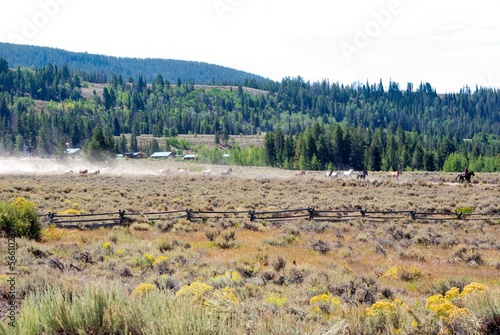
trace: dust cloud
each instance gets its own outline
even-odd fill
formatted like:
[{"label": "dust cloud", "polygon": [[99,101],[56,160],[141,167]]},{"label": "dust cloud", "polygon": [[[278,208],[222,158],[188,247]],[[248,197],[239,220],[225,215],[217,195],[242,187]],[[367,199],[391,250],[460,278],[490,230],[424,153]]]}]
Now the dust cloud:
[{"label": "dust cloud", "polygon": [[[25,157],[21,158],[0,158],[0,175],[52,175],[77,174],[82,170],[86,170],[90,173],[97,171],[102,175],[124,176],[131,175],[135,176],[160,175],[174,175],[178,174],[191,175],[203,175],[203,171],[210,170],[208,176],[220,176],[222,171],[226,170],[230,166],[226,165],[221,165],[205,164],[197,162],[173,160],[132,159],[120,158],[104,162],[91,162],[88,160],[80,157],[61,160],[51,158],[45,159],[38,157]],[[296,172],[282,169],[267,167],[250,167],[232,166],[232,175],[242,177],[246,179],[267,178],[271,178],[276,179],[294,177]]]}]

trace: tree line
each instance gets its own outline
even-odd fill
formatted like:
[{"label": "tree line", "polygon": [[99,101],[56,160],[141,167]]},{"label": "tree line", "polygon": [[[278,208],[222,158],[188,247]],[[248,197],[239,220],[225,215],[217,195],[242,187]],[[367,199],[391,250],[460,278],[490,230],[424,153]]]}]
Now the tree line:
[{"label": "tree line", "polygon": [[59,67],[66,65],[79,72],[84,80],[97,83],[107,83],[112,72],[127,78],[137,78],[140,74],[150,83],[160,74],[172,82],[180,78],[183,82],[190,80],[199,84],[215,84],[219,85],[240,84],[249,84],[271,81],[261,76],[218,65],[202,62],[167,59],[161,59],[149,58],[145,59],[107,56],[82,52],[72,52],[55,48],[6,43],[0,42],[0,55],[11,63],[13,67],[23,67],[32,68],[43,67],[50,63]]},{"label": "tree line", "polygon": [[458,147],[450,136],[440,142],[436,150],[431,149],[425,142],[424,136],[416,132],[405,132],[400,125],[395,133],[381,127],[372,132],[369,128],[346,126],[339,124],[322,125],[317,121],[313,126],[295,135],[286,135],[280,130],[267,133],[264,140],[265,160],[267,165],[290,169],[313,170],[346,170],[352,168],[356,170],[385,171],[395,171],[400,169],[434,171],[441,170],[450,172],[463,170],[468,165],[470,170],[488,172],[500,171],[500,155],[489,157],[481,154],[479,148],[468,141],[463,141]]},{"label": "tree line", "polygon": [[437,94],[429,83],[421,83],[417,88],[410,84],[402,91],[397,83],[390,82],[386,88],[382,82],[345,85],[325,81],[309,83],[298,77],[265,84],[253,82],[254,91],[242,85],[227,87],[197,87],[195,82],[178,80],[171,82],[158,75],[151,83],[143,76],[125,79],[119,74],[111,73],[105,85],[95,85],[84,80],[81,72],[66,65],[59,67],[51,64],[33,69],[17,68],[12,70],[5,59],[0,59],[0,152],[12,154],[35,150],[39,153],[54,154],[61,151],[65,142],[74,147],[88,147],[91,142],[96,141],[109,152],[121,153],[128,151],[165,149],[174,146],[163,140],[141,145],[137,140],[138,135],[149,134],[156,138],[172,138],[179,134],[214,134],[217,144],[230,144],[231,136],[265,134],[265,147],[251,149],[262,153],[248,155],[256,159],[253,164],[267,164],[286,168],[321,169],[332,167],[351,167],[357,169],[396,169],[401,165],[414,169],[443,170],[448,157],[458,153],[467,159],[495,159],[500,153],[500,96],[496,89],[476,87],[473,91],[466,87],[457,93]]}]

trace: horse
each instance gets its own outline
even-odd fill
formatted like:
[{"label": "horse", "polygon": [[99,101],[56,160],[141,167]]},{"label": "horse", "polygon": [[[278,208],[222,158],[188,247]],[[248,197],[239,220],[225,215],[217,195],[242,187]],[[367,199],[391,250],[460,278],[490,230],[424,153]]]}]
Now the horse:
[{"label": "horse", "polygon": [[303,176],[307,173],[304,171],[300,171],[295,174],[297,176]]},{"label": "horse", "polygon": [[68,174],[73,174],[73,170],[69,169],[70,170],[65,170],[65,172],[63,173]]},{"label": "horse", "polygon": [[220,172],[221,175],[230,175],[232,172],[232,168],[229,168]]},{"label": "horse", "polygon": [[325,173],[325,177],[332,178],[338,178],[340,173],[340,171],[339,170],[335,171],[331,170],[326,172]]},{"label": "horse", "polygon": [[389,179],[398,180],[400,175],[402,174],[402,171],[400,170],[395,171],[397,172],[391,172],[389,176]]},{"label": "horse", "polygon": [[460,183],[464,183],[462,182],[466,181],[470,183],[471,183],[471,177],[475,175],[473,171],[469,171],[471,172],[463,173],[460,174],[454,179]]},{"label": "horse", "polygon": [[100,174],[100,171],[98,170],[94,170],[96,171],[92,171],[88,173],[91,174],[95,175]]},{"label": "horse", "polygon": [[206,169],[201,172],[205,175],[210,175],[211,173],[211,169]]},{"label": "horse", "polygon": [[365,170],[362,172],[358,173],[357,178],[358,179],[360,179],[365,180],[365,179],[368,174],[369,173]]},{"label": "horse", "polygon": [[158,172],[158,174],[163,175],[168,173],[169,171],[169,169],[159,169]]},{"label": "horse", "polygon": [[177,173],[181,174],[184,173],[188,173],[191,171],[188,169],[182,169],[178,168]]},{"label": "horse", "polygon": [[347,171],[344,171],[343,176],[345,178],[351,178],[354,171],[355,170],[351,169]]},{"label": "horse", "polygon": [[81,174],[87,174],[88,173],[88,169],[83,169],[78,172]]}]

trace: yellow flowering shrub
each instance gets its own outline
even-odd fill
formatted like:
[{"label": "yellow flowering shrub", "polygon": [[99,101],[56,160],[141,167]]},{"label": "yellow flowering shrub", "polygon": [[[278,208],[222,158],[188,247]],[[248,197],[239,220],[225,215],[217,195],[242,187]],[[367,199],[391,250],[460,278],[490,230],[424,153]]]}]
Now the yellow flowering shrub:
[{"label": "yellow flowering shrub", "polygon": [[111,247],[111,243],[109,242],[107,242],[103,244],[102,247],[104,249],[110,249]]},{"label": "yellow flowering shrub", "polygon": [[243,283],[243,278],[238,271],[233,271],[231,274],[231,282],[238,284],[238,285]]},{"label": "yellow flowering shrub", "polygon": [[457,298],[460,296],[460,292],[459,288],[455,287],[450,288],[445,294],[444,298],[451,301],[452,300]]},{"label": "yellow flowering shrub", "polygon": [[41,238],[41,229],[42,229],[40,217],[38,215],[38,205],[21,197],[12,202],[8,202],[0,201],[0,230],[10,235],[13,235],[17,237],[27,237],[31,239],[40,240]]},{"label": "yellow flowering shrub", "polygon": [[337,309],[341,307],[341,302],[339,298],[332,296],[330,292],[314,296],[309,300],[309,304],[313,307],[313,312],[319,314],[323,314],[328,316],[334,313]]},{"label": "yellow flowering shrub", "polygon": [[192,297],[193,302],[198,301],[204,302],[210,295],[209,294],[213,291],[213,287],[207,284],[196,281],[196,282],[192,283],[189,285],[185,285],[180,288],[176,293],[176,297]]},{"label": "yellow flowering shrub", "polygon": [[234,292],[231,288],[227,287],[224,288],[220,290],[217,290],[213,293],[212,298],[216,300],[225,302],[234,303],[238,303],[239,301]]},{"label": "yellow flowering shrub", "polygon": [[148,293],[152,291],[156,290],[156,286],[152,284],[148,283],[142,283],[138,285],[137,285],[132,292],[132,294],[137,295],[144,296]]},{"label": "yellow flowering shrub", "polygon": [[164,263],[165,263],[170,259],[166,256],[162,255],[163,256],[160,256],[156,259],[152,262],[153,266],[158,266]]},{"label": "yellow flowering shrub", "polygon": [[65,214],[74,215],[79,215],[83,214],[83,212],[80,208],[79,210],[79,203],[73,202],[72,202],[69,200],[65,200],[65,203],[70,204],[71,204],[71,208],[65,210],[59,211],[58,210],[57,214],[67,215]]},{"label": "yellow flowering shrub", "polygon": [[239,273],[238,271],[234,271],[230,272],[224,272],[226,273],[220,275],[216,275],[212,278],[210,279],[209,284],[217,288],[232,286],[238,286],[243,283],[243,278]]},{"label": "yellow flowering shrub", "polygon": [[155,260],[154,256],[152,256],[152,255],[148,253],[144,253],[143,257],[145,262],[147,266],[152,266]]},{"label": "yellow flowering shrub", "polygon": [[391,268],[390,268],[380,276],[380,278],[384,278],[397,279],[398,277],[398,269],[397,267],[393,267]]},{"label": "yellow flowering shrub", "polygon": [[121,256],[125,254],[125,249],[122,248],[122,249],[117,250],[116,253],[118,256]]},{"label": "yellow flowering shrub", "polygon": [[286,297],[282,297],[279,293],[276,293],[272,292],[274,293],[269,293],[266,299],[265,298],[265,302],[275,306],[278,307],[284,306],[288,300]]},{"label": "yellow flowering shrub", "polygon": [[460,308],[456,306],[449,300],[440,294],[436,295],[430,296],[427,300],[426,305],[426,309],[433,311],[438,317],[447,322],[449,322],[454,318],[462,314],[467,314],[468,310],[465,308]]},{"label": "yellow flowering shrub", "polygon": [[431,296],[427,299],[426,309],[433,311],[438,317],[447,322],[449,322],[453,319],[461,315],[466,314],[469,312],[467,308],[460,308],[454,304],[454,300],[461,298],[465,296],[474,292],[481,291],[485,290],[485,285],[478,283],[473,282],[468,285],[460,292],[459,288],[453,287],[447,291],[444,295],[439,294]]},{"label": "yellow flowering shrub", "polygon": [[397,310],[399,307],[403,307],[407,306],[401,301],[402,300],[396,299],[392,301],[378,301],[374,303],[371,307],[366,308],[365,312],[366,316],[371,317],[380,316],[378,315],[385,314],[397,314]]},{"label": "yellow flowering shrub", "polygon": [[24,197],[18,197],[13,204],[13,206],[18,207],[23,207],[28,206],[36,208],[38,208],[38,204],[35,203],[25,199]]},{"label": "yellow flowering shrub", "polygon": [[466,295],[477,291],[481,291],[485,290],[486,286],[480,283],[473,282],[468,285],[464,287],[464,288],[460,294],[460,297],[462,297]]},{"label": "yellow flowering shrub", "polygon": [[54,225],[50,225],[41,230],[41,238],[42,242],[60,241],[61,240],[65,237],[67,232],[65,230],[58,228]]},{"label": "yellow flowering shrub", "polygon": [[380,276],[381,278],[398,279],[405,281],[413,281],[421,277],[421,271],[419,267],[415,266],[402,266],[400,267],[394,267],[390,268]]}]

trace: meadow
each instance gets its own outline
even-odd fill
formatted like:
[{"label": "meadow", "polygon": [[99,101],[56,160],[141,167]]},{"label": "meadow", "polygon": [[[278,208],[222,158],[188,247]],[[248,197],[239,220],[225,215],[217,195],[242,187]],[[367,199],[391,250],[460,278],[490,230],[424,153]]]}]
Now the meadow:
[{"label": "meadow", "polygon": [[[7,262],[7,238],[1,238],[0,288],[2,324],[0,334],[491,334],[497,334],[500,327],[500,215],[480,220],[414,220],[410,217],[383,220],[367,218],[333,221],[310,221],[304,218],[277,221],[263,220],[250,221],[246,215],[231,217],[221,215],[194,222],[181,218],[149,221],[146,216],[135,216],[129,226],[97,229],[65,229],[45,225],[40,241],[16,238],[16,327],[11,327],[5,311],[9,288]],[[324,172],[308,172],[298,177],[295,172],[269,168],[233,167],[233,175],[223,177],[218,173],[227,167],[186,162],[120,161],[110,166],[89,166],[78,160],[62,165],[49,160],[25,162],[0,174],[1,202],[23,198],[37,205],[39,213],[96,213],[123,210],[127,212],[149,212],[191,209],[199,211],[268,211],[312,207],[322,210],[353,210],[361,208],[376,211],[415,211],[499,213],[500,173],[486,173],[475,176],[472,184],[460,185],[453,181],[457,174],[436,172],[404,172],[397,181],[389,180],[387,172],[370,172],[366,180],[325,178]],[[81,168],[100,169],[100,175],[81,175],[67,172]],[[168,169],[169,173],[159,174],[158,169]],[[213,170],[210,175],[202,174],[207,169]],[[179,168],[190,172],[176,173]]]}]

